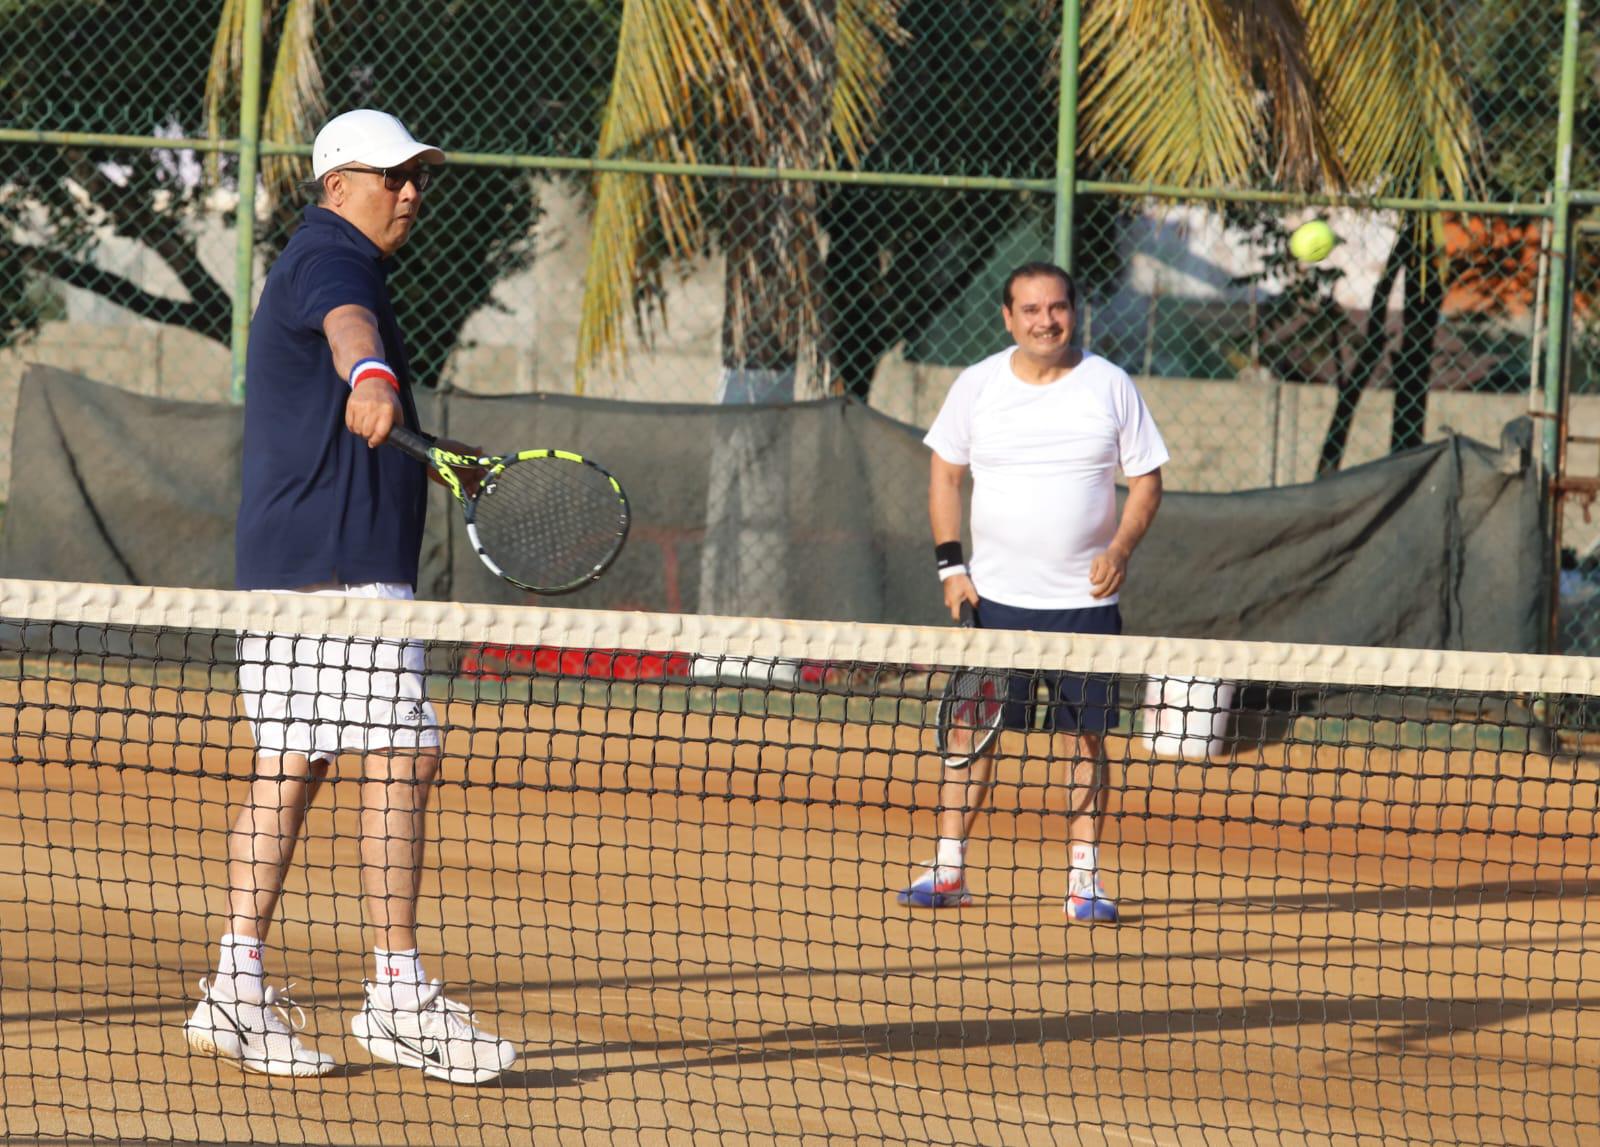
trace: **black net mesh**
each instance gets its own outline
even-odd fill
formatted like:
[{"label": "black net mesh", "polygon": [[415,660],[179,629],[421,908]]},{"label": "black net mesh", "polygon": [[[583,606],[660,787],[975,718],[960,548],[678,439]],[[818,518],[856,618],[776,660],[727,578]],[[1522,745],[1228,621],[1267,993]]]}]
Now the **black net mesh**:
[{"label": "black net mesh", "polygon": [[[1578,1144],[1600,1114],[1589,1080],[1600,1033],[1586,1016],[1586,933],[1593,904],[1594,787],[1555,757],[1538,705],[1594,695],[1587,660],[839,626],[811,623],[457,607],[4,582],[0,630],[0,924],[7,1004],[0,1025],[7,1136],[321,1143],[387,1140],[846,1138],[861,1142],[1040,1142],[1067,1137]],[[374,925],[404,887],[384,810],[416,807],[412,744],[436,730],[443,760],[423,824],[416,945],[492,1061],[466,1059],[459,1025],[406,1064],[371,1038]],[[264,951],[268,985],[297,981],[275,1044],[236,1039],[240,975],[218,969],[231,887],[260,886],[262,838],[235,825],[247,795],[258,811],[295,802],[291,756],[255,756],[259,744],[338,756],[307,818]],[[1044,702],[1094,668],[1120,683],[1097,770],[1093,743],[1038,726],[1094,715],[1057,702],[1028,709],[969,770],[946,771],[935,741],[936,698],[958,666],[1009,667]],[[290,1035],[341,1066],[287,1085],[264,1074],[290,1065]],[[935,864],[939,819],[973,813],[963,865]],[[1084,810],[1101,802],[1096,852],[1084,852]],[[438,1076],[478,1062],[472,1086]],[[334,707],[301,711],[310,690]]]}]

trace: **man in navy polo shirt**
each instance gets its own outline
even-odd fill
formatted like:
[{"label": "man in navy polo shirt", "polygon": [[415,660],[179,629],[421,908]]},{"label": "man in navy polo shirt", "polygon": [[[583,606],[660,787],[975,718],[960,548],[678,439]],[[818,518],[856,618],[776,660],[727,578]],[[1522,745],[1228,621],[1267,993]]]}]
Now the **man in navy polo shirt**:
[{"label": "man in navy polo shirt", "polygon": [[[426,468],[395,450],[379,448],[396,424],[419,429],[405,349],[386,283],[392,258],[408,239],[442,151],[415,140],[397,118],[366,108],[337,116],[318,133],[313,150],[313,204],[267,277],[249,335],[242,493],[235,535],[239,588],[373,599],[409,599],[416,585],[426,500]],[[262,952],[307,810],[337,753],[364,755],[361,857],[369,918],[376,935],[375,974],[351,1029],[371,1054],[455,1082],[481,1082],[497,1076],[515,1060],[511,1045],[477,1026],[468,1009],[445,998],[440,983],[425,976],[415,938],[425,812],[440,762],[439,725],[423,690],[423,651],[417,643],[247,634],[240,641],[240,689],[257,745],[257,772],[229,838],[230,929],[221,942],[218,965],[185,1029],[191,1046],[268,1074],[321,1075],[336,1066],[333,1057],[307,1048],[298,1038],[298,1010],[280,989],[266,986]]]}]

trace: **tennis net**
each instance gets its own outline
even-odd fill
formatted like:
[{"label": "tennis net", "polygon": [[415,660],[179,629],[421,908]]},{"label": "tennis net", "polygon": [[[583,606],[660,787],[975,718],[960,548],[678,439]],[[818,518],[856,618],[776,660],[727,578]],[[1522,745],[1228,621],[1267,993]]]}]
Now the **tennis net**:
[{"label": "tennis net", "polygon": [[[1582,1143],[1600,1121],[1596,772],[1549,715],[1584,713],[1600,682],[1587,659],[1002,632],[0,581],[0,1128],[7,1138],[300,1142],[872,1143]],[[240,633],[314,637],[323,645],[420,643],[444,761],[430,815],[419,935],[429,968],[519,1052],[516,1065],[491,1083],[464,1088],[370,1059],[348,1034],[370,960],[360,878],[361,761],[342,758],[308,819],[269,943],[269,978],[297,981],[307,1040],[345,1065],[318,1079],[263,1078],[189,1051],[182,1032],[226,921],[228,828],[254,770],[253,734],[238,705]],[[1118,685],[1098,862],[1118,923],[1068,920],[1070,746],[1036,727],[1003,732],[965,866],[972,904],[931,910],[896,899],[933,855],[944,765],[933,732],[941,690],[958,667],[1000,668],[1036,691],[1051,673],[1092,674]]]}]

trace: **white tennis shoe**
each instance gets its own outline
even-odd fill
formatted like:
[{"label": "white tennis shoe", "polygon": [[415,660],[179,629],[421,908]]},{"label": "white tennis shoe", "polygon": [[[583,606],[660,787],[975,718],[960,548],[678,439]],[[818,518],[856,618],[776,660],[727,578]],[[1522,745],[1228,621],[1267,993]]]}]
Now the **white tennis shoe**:
[{"label": "white tennis shoe", "polygon": [[306,1024],[303,1010],[290,998],[288,985],[282,989],[269,986],[261,1003],[230,999],[218,989],[218,980],[200,981],[201,1000],[185,1026],[186,1040],[195,1051],[233,1061],[246,1070],[270,1075],[315,1076],[326,1074],[338,1065],[332,1056],[307,1048],[297,1037]]},{"label": "white tennis shoe", "polygon": [[374,1057],[397,1064],[420,1068],[425,1074],[454,1083],[483,1083],[498,1076],[515,1062],[516,1052],[510,1043],[479,1027],[469,1007],[447,999],[438,980],[416,989],[414,1001],[407,1001],[394,986],[366,984],[366,1003],[350,1022],[354,1036]]}]

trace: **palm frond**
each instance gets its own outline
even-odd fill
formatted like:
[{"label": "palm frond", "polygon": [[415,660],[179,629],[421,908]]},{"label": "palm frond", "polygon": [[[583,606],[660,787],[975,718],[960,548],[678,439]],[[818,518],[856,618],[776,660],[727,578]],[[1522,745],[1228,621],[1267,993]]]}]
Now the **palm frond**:
[{"label": "palm frond", "polygon": [[1084,78],[1080,103],[1084,152],[1132,181],[1212,187],[1239,186],[1269,157],[1285,180],[1303,186],[1339,181],[1340,170],[1331,141],[1319,125],[1317,83],[1308,58],[1306,29],[1294,0],[1106,0],[1086,6],[1082,28],[1081,70]]},{"label": "palm frond", "polygon": [[[693,162],[696,158],[695,142],[685,129],[697,84],[703,84],[727,49],[720,23],[708,5],[695,0],[631,0],[625,7],[619,33],[618,58],[600,132],[599,153],[603,158],[627,158],[669,162]],[[623,317],[631,310],[637,315],[643,288],[659,285],[663,252],[682,257],[703,246],[705,232],[695,188],[687,178],[607,172],[596,177],[593,226],[578,339],[579,379],[590,365],[624,346]]]},{"label": "palm frond", "polygon": [[[280,33],[275,44],[264,42],[263,51],[275,46],[271,76],[262,113],[261,134],[264,139],[286,142],[308,141],[325,116],[324,86],[317,53],[317,25],[325,0],[263,0],[262,34],[265,38],[281,6],[283,14]],[[205,102],[208,138],[220,139],[226,131],[237,130],[237,116],[243,67],[246,0],[223,0],[206,86]],[[269,156],[263,161],[262,174],[269,196],[291,189],[298,163],[289,156]],[[210,175],[216,178],[215,153],[211,153]]]},{"label": "palm frond", "polygon": [[[225,109],[234,106],[240,77],[243,69],[245,10],[245,0],[223,0],[219,14],[217,30],[207,76],[205,96],[206,130],[208,139],[219,140],[225,135]],[[217,177],[218,153],[210,152],[206,164],[208,177],[214,181]]]},{"label": "palm frond", "polygon": [[890,71],[887,45],[905,41],[906,35],[898,21],[901,0],[843,0],[839,6],[837,21],[837,68],[832,113],[833,133],[847,164],[858,165],[873,135]]},{"label": "palm frond", "polygon": [[[288,143],[310,141],[326,116],[323,79],[317,52],[316,29],[324,0],[287,0],[261,125],[261,138]],[[262,176],[269,197],[291,194],[302,162],[293,156],[273,155],[263,159]]]},{"label": "palm frond", "polygon": [[1465,199],[1476,189],[1478,142],[1465,75],[1451,31],[1452,4],[1445,0],[1324,0],[1308,8],[1312,57],[1329,110],[1332,131],[1353,184],[1372,194],[1387,193]]},{"label": "palm frond", "polygon": [[1269,143],[1278,181],[1286,186],[1306,189],[1337,188],[1344,184],[1344,175],[1331,134],[1327,131],[1318,78],[1310,53],[1309,28],[1295,0],[1256,0],[1239,4],[1216,0],[1218,7],[1234,9],[1226,14],[1236,22],[1243,43],[1249,47],[1252,67],[1265,85],[1271,117]]},{"label": "palm frond", "polygon": [[[757,0],[731,5],[708,0],[629,0],[623,14],[616,69],[601,129],[600,154],[605,157],[694,162],[704,143],[718,160],[738,165],[811,167],[834,163],[834,146],[855,163],[870,139],[888,67],[884,44],[897,33],[899,0]],[[711,237],[701,186],[686,178],[607,173],[597,178],[594,235],[586,276],[578,355],[579,378],[601,359],[625,353],[623,319],[630,309],[641,327],[660,296],[664,263],[685,260],[706,250]],[[801,339],[815,340],[819,240],[814,185],[783,185],[782,204],[796,215],[782,271],[799,312],[793,321]],[[737,189],[723,196],[724,212],[771,210],[773,197],[744,195]],[[741,317],[763,310],[736,298],[728,301],[735,341],[742,337]],[[729,251],[732,267],[750,264],[749,252]],[[733,238],[762,225],[759,219],[745,218]]]}]

